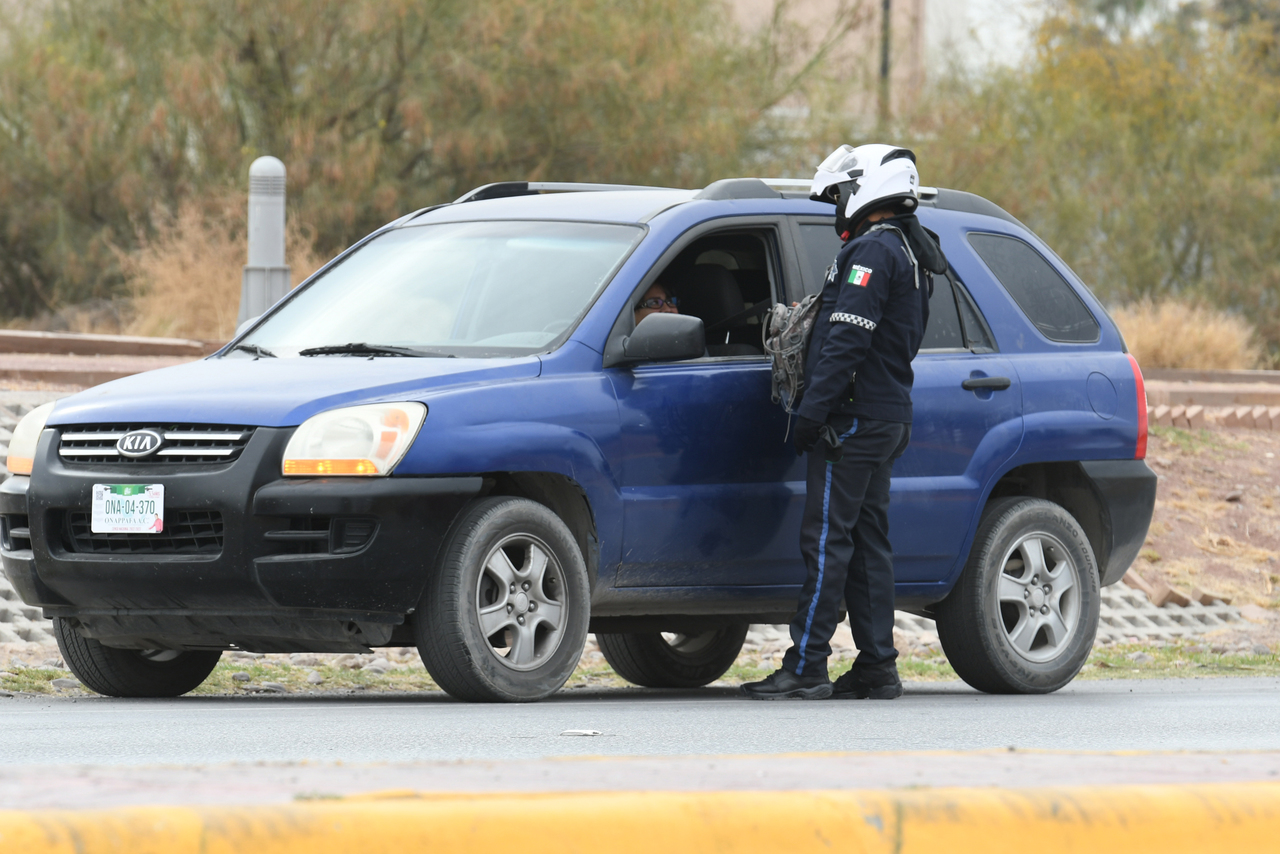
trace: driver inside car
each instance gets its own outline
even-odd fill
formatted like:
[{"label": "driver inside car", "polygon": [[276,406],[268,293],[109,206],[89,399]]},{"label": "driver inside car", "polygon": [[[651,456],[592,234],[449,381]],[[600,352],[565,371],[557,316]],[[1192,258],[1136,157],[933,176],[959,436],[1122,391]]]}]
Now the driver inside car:
[{"label": "driver inside car", "polygon": [[634,318],[636,325],[645,317],[654,313],[678,313],[679,299],[671,294],[663,283],[659,281],[650,286],[643,296],[637,303],[634,310]]}]

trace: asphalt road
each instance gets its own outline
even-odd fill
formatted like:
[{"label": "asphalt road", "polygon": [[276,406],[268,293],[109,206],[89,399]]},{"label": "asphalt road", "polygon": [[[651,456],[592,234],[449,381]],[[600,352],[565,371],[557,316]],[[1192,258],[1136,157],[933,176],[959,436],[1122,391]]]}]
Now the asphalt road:
[{"label": "asphalt road", "polygon": [[[727,689],[667,693],[634,689],[567,692],[543,703],[527,705],[466,705],[438,693],[408,695],[191,697],[165,701],[13,697],[0,700],[0,809],[107,807],[132,804],[255,804],[384,790],[431,792],[882,788],[928,786],[1043,786],[1280,780],[1280,678],[1080,682],[1050,696],[984,696],[960,684],[914,684],[900,701],[761,702],[748,700]],[[568,735],[567,730],[589,730],[598,735]]]},{"label": "asphalt road", "polygon": [[[1280,751],[1280,678],[1236,678],[1135,681],[1084,681],[1047,696],[986,696],[957,683],[912,685],[899,701],[750,701],[725,688],[680,693],[633,690],[577,691],[529,705],[467,705],[438,694],[381,696],[184,698],[162,701],[15,698],[0,700],[0,766],[71,765],[181,765],[260,761],[361,763],[476,760],[504,762],[562,756],[657,756],[810,752],[1029,749],[1060,751]],[[566,730],[595,730],[599,736],[562,735]]]}]

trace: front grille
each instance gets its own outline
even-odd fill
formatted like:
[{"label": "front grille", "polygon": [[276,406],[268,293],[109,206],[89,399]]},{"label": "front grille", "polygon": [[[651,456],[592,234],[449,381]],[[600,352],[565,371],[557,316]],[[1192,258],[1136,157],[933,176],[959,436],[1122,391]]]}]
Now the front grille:
[{"label": "front grille", "polygon": [[[125,465],[150,464],[213,464],[230,462],[238,457],[252,434],[254,428],[222,425],[203,425],[199,424],[137,425],[106,424],[102,425],[79,425],[64,427],[60,438],[59,455],[65,464],[80,465],[107,463]],[[145,457],[133,458],[120,454],[115,445],[125,433],[142,429],[155,430],[164,440],[159,450]]]},{"label": "front grille", "polygon": [[223,545],[223,526],[222,513],[215,511],[198,511],[166,510],[163,531],[155,534],[137,533],[92,533],[90,512],[82,510],[65,511],[63,527],[63,546],[67,552],[91,554],[189,554],[216,555],[221,553]]}]

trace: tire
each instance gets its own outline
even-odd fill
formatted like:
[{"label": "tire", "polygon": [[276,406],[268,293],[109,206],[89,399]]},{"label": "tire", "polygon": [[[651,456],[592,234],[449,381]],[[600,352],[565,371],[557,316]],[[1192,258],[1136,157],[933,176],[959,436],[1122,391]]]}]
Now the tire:
[{"label": "tire", "polygon": [[1100,600],[1098,573],[1091,546],[1076,520],[1059,505],[1045,500],[1013,497],[993,500],[984,511],[968,562],[957,585],[936,610],[939,639],[952,667],[967,684],[986,693],[1050,693],[1069,683],[1079,671],[1092,648],[1099,620]]},{"label": "tire", "polygon": [[725,673],[736,659],[743,645],[748,628],[747,623],[732,623],[695,635],[673,634],[656,632],[616,634],[597,633],[596,637],[605,659],[622,678],[639,686],[655,688],[692,688],[705,686]]},{"label": "tire", "polygon": [[568,527],[547,507],[527,499],[502,497],[477,500],[462,512],[447,537],[415,618],[416,643],[426,668],[440,687],[459,700],[479,702],[516,702],[540,700],[559,690],[573,673],[583,650],[589,622],[590,589],[583,557]]},{"label": "tire", "polygon": [[220,659],[220,651],[191,651],[119,649],[105,646],[99,641],[81,636],[65,619],[54,618],[54,631],[61,654],[69,669],[87,688],[101,695],[123,698],[157,698],[176,697],[192,691],[206,680]]}]

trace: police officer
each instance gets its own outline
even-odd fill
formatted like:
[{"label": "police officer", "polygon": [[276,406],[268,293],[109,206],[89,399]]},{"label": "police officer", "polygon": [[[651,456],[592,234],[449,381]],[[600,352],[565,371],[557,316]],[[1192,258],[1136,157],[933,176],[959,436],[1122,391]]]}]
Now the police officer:
[{"label": "police officer", "polygon": [[[897,698],[902,692],[893,642],[894,584],[888,517],[892,465],[908,446],[912,416],[912,365],[927,324],[933,272],[946,272],[946,262],[934,238],[921,227],[914,215],[919,196],[914,153],[896,146],[874,144],[836,149],[818,168],[810,198],[837,204],[836,229],[844,243],[828,272],[805,363],[805,382],[794,435],[797,452],[807,453],[807,497],[801,532],[801,550],[809,573],[791,627],[792,646],[784,656],[782,668],[762,681],[743,685],[743,692],[754,698]],[[827,676],[827,657],[843,599],[859,654],[851,670],[833,684]]]}]

